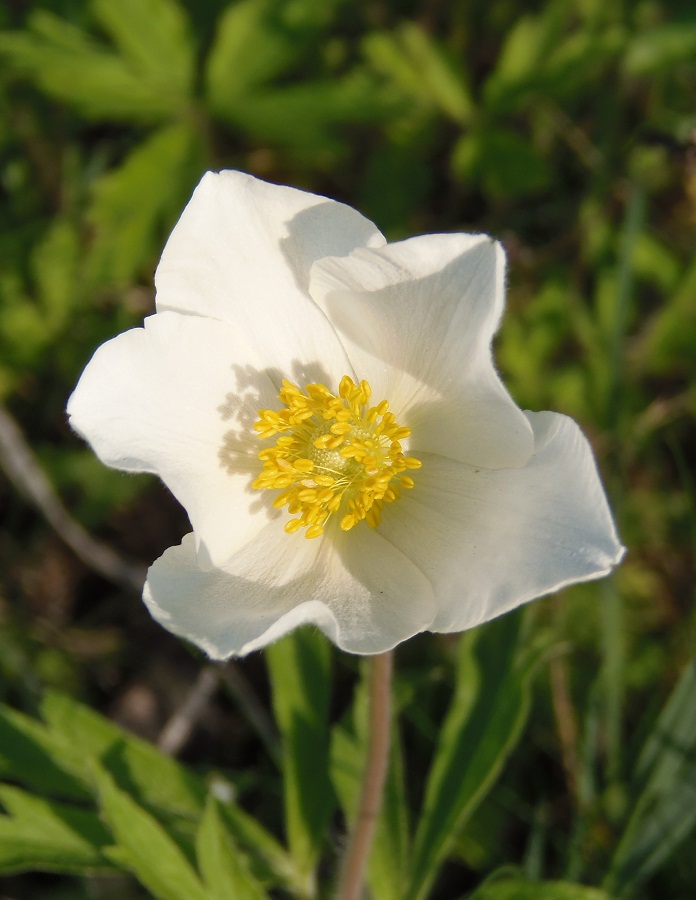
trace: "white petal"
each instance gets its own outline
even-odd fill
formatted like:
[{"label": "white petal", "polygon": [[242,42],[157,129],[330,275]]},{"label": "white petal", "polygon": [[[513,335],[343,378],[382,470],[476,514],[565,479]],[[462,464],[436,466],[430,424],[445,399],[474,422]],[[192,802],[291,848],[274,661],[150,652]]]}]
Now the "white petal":
[{"label": "white petal", "polygon": [[309,541],[299,534],[289,536],[275,523],[268,525],[223,568],[205,572],[197,564],[192,536],[187,536],[179,547],[170,548],[150,569],[143,597],[153,616],[167,629],[199,645],[211,658],[222,659],[251,652],[274,641],[301,624],[314,624],[344,651],[362,654],[382,652],[428,627],[434,613],[433,594],[427,581],[403,555],[363,523],[346,535],[340,534],[338,547],[329,536]]},{"label": "white petal", "polygon": [[623,554],[588,442],[572,419],[553,413],[526,413],[534,430],[536,449],[525,468],[490,470],[467,466],[429,455],[415,477],[416,487],[384,511],[380,531],[409,557],[432,582],[439,611],[430,630],[447,632],[467,629],[501,614],[525,602],[569,584],[601,577],[620,561]]},{"label": "white petal", "polygon": [[144,328],[131,330],[102,345],[89,363],[68,404],[72,426],[91,443],[99,458],[107,465],[127,471],[143,471],[158,474],[186,509],[200,542],[202,565],[220,564],[276,515],[265,493],[249,488],[261,465],[256,456],[261,448],[252,427],[259,409],[277,403],[276,375],[255,365],[254,351],[243,343],[238,333],[228,324],[209,319],[166,313],[147,318]]},{"label": "white petal", "polygon": [[303,379],[303,371],[294,376],[293,369],[304,360],[325,362],[324,371],[310,372],[307,381],[320,379],[337,384],[343,374],[350,374],[350,368],[330,325],[307,294],[309,270],[314,260],[326,255],[342,256],[357,247],[381,245],[385,239],[367,219],[343,204],[296,189],[270,184],[239,172],[206,173],[169,238],[156,273],[157,308],[205,316],[227,321],[264,346],[267,356],[291,378]]},{"label": "white petal", "polygon": [[310,291],[336,328],[359,378],[366,378],[372,386],[375,400],[388,399],[400,423],[412,429],[411,452],[434,452],[464,462],[493,468],[524,465],[533,450],[531,427],[502,384],[492,364],[491,341],[502,314],[504,299],[504,255],[499,245],[482,235],[425,235],[375,250],[358,250],[345,258],[320,260],[313,266]]}]

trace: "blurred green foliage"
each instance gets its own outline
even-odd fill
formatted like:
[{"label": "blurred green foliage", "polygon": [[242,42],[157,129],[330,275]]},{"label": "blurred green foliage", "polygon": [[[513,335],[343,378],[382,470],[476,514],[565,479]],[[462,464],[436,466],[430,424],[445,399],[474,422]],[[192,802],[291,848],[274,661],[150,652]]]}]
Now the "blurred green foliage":
[{"label": "blurred green foliage", "polygon": [[[696,7],[688,0],[501,0],[485,5],[470,0],[352,3],[347,0],[41,0],[0,5],[0,397],[19,418],[54,482],[77,516],[128,553],[149,560],[172,539],[173,524],[160,522],[151,484],[104,470],[66,431],[63,410],[67,396],[91,352],[102,340],[139,322],[153,307],[152,274],[164,241],[197,180],[207,168],[233,167],[342,199],[364,211],[391,239],[426,231],[488,231],[504,241],[509,258],[509,311],[497,341],[497,360],[515,398],[525,407],[558,409],[577,418],[592,438],[630,555],[611,584],[581,586],[529,609],[527,629],[549,641],[551,660],[534,688],[529,732],[485,804],[460,823],[450,855],[468,876],[442,876],[439,898],[458,897],[505,861],[520,866],[499,889],[487,882],[476,897],[543,896],[536,881],[563,878],[642,898],[693,897],[693,802],[696,696],[693,676],[696,449]],[[107,706],[139,670],[145,618],[137,606],[70,564],[8,486],[0,485],[3,516],[0,655],[1,695],[32,712],[45,685],[60,686]],[[401,702],[411,770],[429,761],[456,667],[447,645],[425,637],[402,648]],[[0,800],[10,815],[31,816],[31,802],[5,788]],[[211,848],[219,838],[214,809],[205,821]],[[272,802],[256,784],[250,796],[262,811]],[[659,764],[654,747],[674,739],[669,756]],[[114,829],[122,796],[111,792]],[[413,794],[436,790],[432,783],[412,785]],[[49,563],[62,565],[59,592]],[[559,890],[548,897],[595,896]]]}]

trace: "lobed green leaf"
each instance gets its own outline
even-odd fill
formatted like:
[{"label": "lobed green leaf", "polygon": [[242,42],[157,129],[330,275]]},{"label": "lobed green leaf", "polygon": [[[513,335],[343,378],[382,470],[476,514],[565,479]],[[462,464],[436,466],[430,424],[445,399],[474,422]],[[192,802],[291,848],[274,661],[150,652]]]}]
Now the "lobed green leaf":
[{"label": "lobed green leaf", "polygon": [[242,854],[225,827],[214,796],[209,795],[196,837],[196,852],[198,865],[206,887],[208,900],[264,900],[267,896],[261,885],[251,873],[247,860]]},{"label": "lobed green leaf", "polygon": [[0,705],[0,777],[17,782],[38,792],[67,799],[84,800],[90,797],[83,765],[80,771],[77,764],[78,758],[74,751],[71,755],[71,760],[66,764],[63,740],[51,734],[47,728],[37,721],[19,712]]},{"label": "lobed green leaf", "polygon": [[403,23],[397,31],[371,33],[364,39],[363,46],[366,57],[377,71],[388,76],[396,87],[406,95],[411,103],[415,100],[442,113],[451,120],[461,125],[467,125],[473,117],[474,107],[465,69],[449,57],[444,47],[439,44],[423,29],[414,23]]},{"label": "lobed green leaf", "polygon": [[[197,820],[202,812],[206,793],[205,783],[175,760],[166,756],[151,744],[127,734],[106,719],[65,695],[49,692],[43,701],[42,712],[51,730],[64,741],[63,760],[67,766],[79,766],[85,773],[85,758],[92,757],[108,769],[118,785],[136,797],[139,803],[168,816],[175,816]],[[65,749],[69,746],[76,749],[71,759],[65,755]]]},{"label": "lobed green leaf", "polygon": [[164,92],[181,100],[192,95],[195,57],[190,24],[183,8],[174,0],[119,0],[118,4],[109,0],[92,0],[92,9],[98,21],[108,32],[125,58],[130,60],[134,68],[153,84],[159,84]]},{"label": "lobed green leaf", "polygon": [[112,119],[151,124],[178,114],[190,100],[178,79],[165,85],[149,71],[135,64],[130,58],[117,54],[85,32],[47,11],[38,10],[29,17],[29,28],[23,32],[5,32],[0,34],[0,55],[4,56],[13,71],[30,79],[46,94],[73,107],[88,119],[105,120]]},{"label": "lobed green leaf", "polygon": [[215,114],[232,121],[236,119],[238,105],[287,71],[305,53],[332,18],[337,1],[302,0],[292,3],[278,3],[265,0],[240,0],[227,8],[218,21],[215,39],[207,59],[205,75],[206,95],[210,108]]},{"label": "lobed green leaf", "polygon": [[107,173],[95,183],[88,219],[95,235],[86,262],[86,270],[92,282],[98,284],[127,284],[132,282],[144,266],[152,267],[167,230],[175,220],[177,212],[186,201],[203,167],[203,154],[199,135],[191,125],[186,123],[168,126],[157,131],[136,147],[118,168]]},{"label": "lobed green leaf", "polygon": [[158,821],[141,807],[127,794],[119,788],[103,769],[97,773],[101,811],[118,845],[106,851],[109,858],[122,867],[128,869],[158,900],[206,900],[207,894],[203,885],[181,850]]},{"label": "lobed green leaf", "polygon": [[394,108],[394,102],[383,94],[374,80],[361,71],[355,71],[331,81],[323,80],[261,90],[244,97],[223,113],[227,120],[256,139],[282,144],[293,150],[309,155],[315,159],[340,149],[342,142],[336,135],[340,125],[379,121]]},{"label": "lobed green leaf", "polygon": [[108,833],[94,812],[90,812],[67,804],[48,800],[7,785],[0,785],[0,802],[10,815],[0,815],[0,873],[5,874],[36,870],[69,873],[81,873],[88,871],[109,870],[113,867],[102,851],[111,841]]},{"label": "lobed green leaf", "polygon": [[294,861],[290,855],[271,833],[264,828],[258,821],[235,804],[220,804],[217,809],[229,833],[238,844],[250,853],[252,869],[256,877],[260,880],[289,885],[300,889],[300,894],[307,880],[298,871]]}]

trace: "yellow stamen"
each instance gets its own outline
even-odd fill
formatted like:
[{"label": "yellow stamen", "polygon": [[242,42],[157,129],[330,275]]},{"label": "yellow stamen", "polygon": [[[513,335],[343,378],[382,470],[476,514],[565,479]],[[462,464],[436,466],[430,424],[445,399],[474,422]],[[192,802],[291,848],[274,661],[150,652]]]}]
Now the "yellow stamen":
[{"label": "yellow stamen", "polygon": [[284,379],[278,396],[285,408],[278,410],[260,410],[254,429],[260,439],[276,438],[275,446],[261,450],[258,455],[264,467],[251,485],[257,489],[281,490],[272,503],[276,509],[286,507],[291,517],[284,526],[286,533],[292,534],[305,527],[305,538],[312,539],[322,535],[327,521],[335,513],[340,515],[340,528],[347,532],[363,519],[374,529],[380,525],[383,504],[397,501],[402,489],[413,489],[414,480],[404,472],[422,467],[419,459],[404,455],[400,442],[410,436],[410,428],[399,426],[385,399],[374,406],[367,406],[373,391],[364,379],[357,384],[348,376],[344,376],[335,395],[324,384],[309,384],[303,390]]}]

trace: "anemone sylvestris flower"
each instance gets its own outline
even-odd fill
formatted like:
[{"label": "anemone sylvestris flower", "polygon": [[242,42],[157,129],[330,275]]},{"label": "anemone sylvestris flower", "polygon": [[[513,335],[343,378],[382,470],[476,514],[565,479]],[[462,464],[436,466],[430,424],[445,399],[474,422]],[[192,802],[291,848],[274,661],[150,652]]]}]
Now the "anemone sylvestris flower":
[{"label": "anemone sylvestris flower", "polygon": [[368,654],[384,651],[420,631],[462,631],[565,585],[606,575],[623,555],[589,445],[572,419],[549,412],[522,412],[509,397],[493,366],[490,347],[504,304],[504,257],[500,246],[484,235],[431,234],[388,245],[373,224],[345,205],[229,170],[204,176],[167,243],[156,274],[157,310],[144,324],[102,345],[89,363],[68,405],[71,422],[107,466],[159,475],[186,509],[194,531],[152,565],[143,598],[156,620],[219,659],[260,648],[303,623],[313,623],[343,650]]}]

